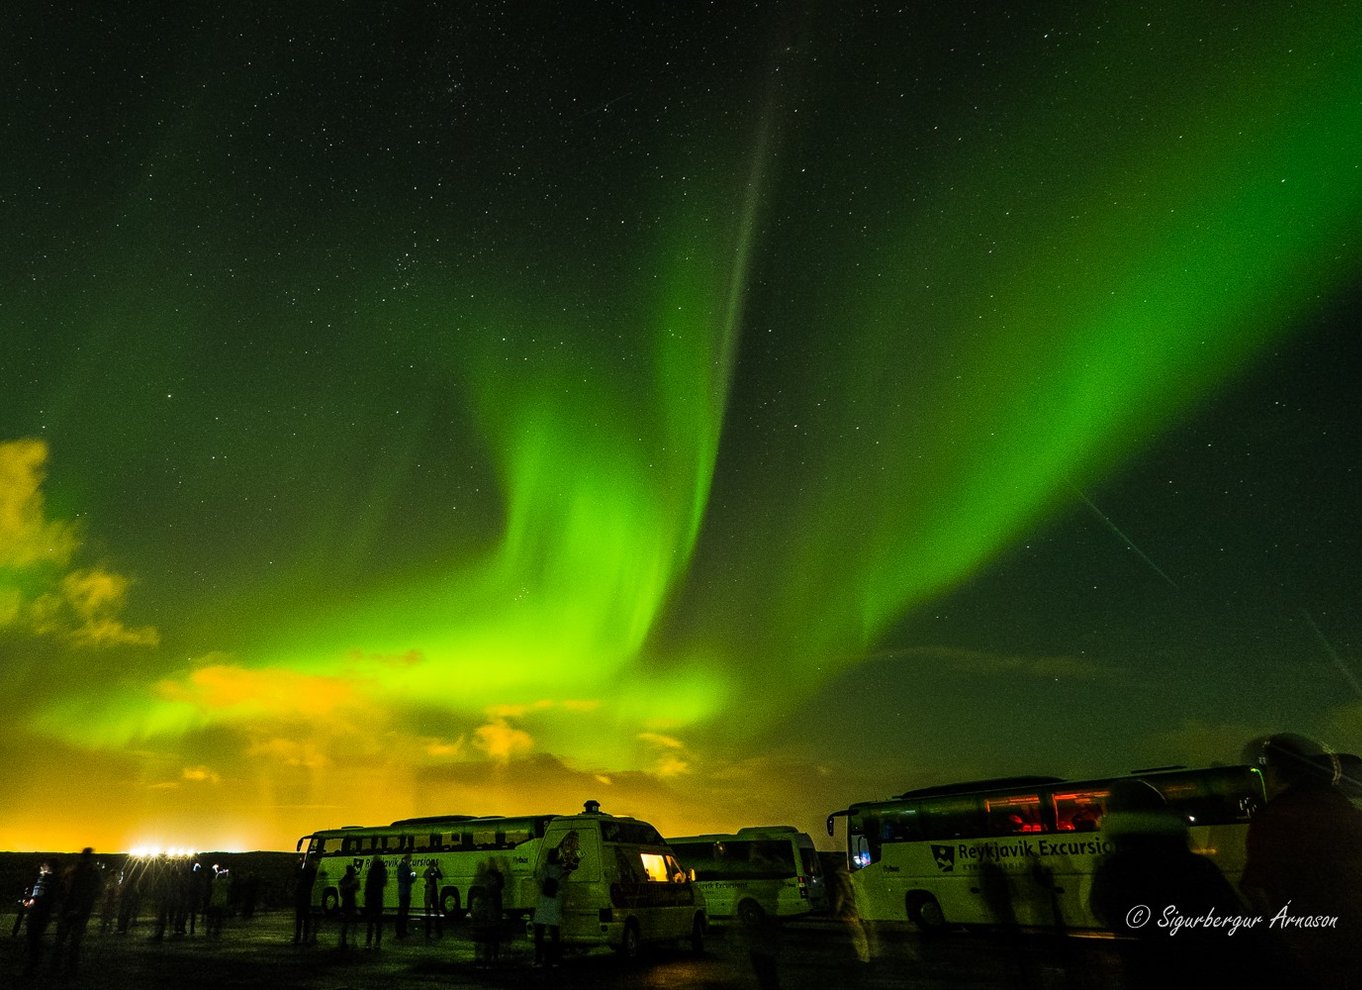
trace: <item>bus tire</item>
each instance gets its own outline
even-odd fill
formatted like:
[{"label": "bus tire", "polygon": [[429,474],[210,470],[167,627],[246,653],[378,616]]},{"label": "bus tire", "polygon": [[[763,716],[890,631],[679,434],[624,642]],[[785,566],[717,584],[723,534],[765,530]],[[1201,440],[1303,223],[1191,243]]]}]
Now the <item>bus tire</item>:
[{"label": "bus tire", "polygon": [[622,959],[629,961],[637,961],[641,954],[641,937],[636,919],[631,918],[626,921],[620,943],[615,948]]},{"label": "bus tire", "polygon": [[737,915],[742,924],[749,927],[759,926],[764,921],[766,912],[760,904],[749,898],[740,902],[737,909]]},{"label": "bus tire", "polygon": [[324,890],[321,899],[321,912],[327,917],[333,917],[337,915],[339,911],[339,894],[337,889],[333,887],[329,887]]},{"label": "bus tire", "polygon": [[938,902],[932,895],[919,892],[908,894],[906,901],[906,909],[909,920],[924,934],[935,934],[944,931],[948,925]]},{"label": "bus tire", "polygon": [[443,887],[440,893],[440,909],[446,920],[457,921],[461,918],[461,904],[458,889],[453,887]]},{"label": "bus tire", "polygon": [[697,955],[703,955],[704,951],[705,917],[702,913],[696,913],[693,919],[692,929],[690,937],[690,947],[693,953]]}]

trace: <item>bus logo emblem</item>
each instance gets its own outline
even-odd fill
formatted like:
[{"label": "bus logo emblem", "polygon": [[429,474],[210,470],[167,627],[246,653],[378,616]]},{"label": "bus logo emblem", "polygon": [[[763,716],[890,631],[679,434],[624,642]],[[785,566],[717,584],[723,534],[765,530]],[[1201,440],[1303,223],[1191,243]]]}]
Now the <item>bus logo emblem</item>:
[{"label": "bus logo emblem", "polygon": [[955,859],[955,851],[953,846],[932,844],[931,850],[937,866],[941,872],[953,872]]}]

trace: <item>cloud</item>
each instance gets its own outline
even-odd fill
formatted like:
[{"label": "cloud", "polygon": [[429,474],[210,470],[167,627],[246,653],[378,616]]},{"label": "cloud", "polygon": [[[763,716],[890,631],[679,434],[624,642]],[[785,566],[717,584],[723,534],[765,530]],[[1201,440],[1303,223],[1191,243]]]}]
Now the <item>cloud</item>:
[{"label": "cloud", "polygon": [[494,719],[493,721],[477,728],[474,732],[473,745],[495,761],[503,763],[509,762],[513,757],[531,752],[534,748],[534,741],[528,732],[514,727],[503,719]]},{"label": "cloud", "polygon": [[34,438],[0,442],[0,567],[23,569],[39,565],[64,566],[80,544],[77,528],[73,524],[46,520],[41,488],[48,451],[45,443]]},{"label": "cloud", "polygon": [[25,439],[0,443],[0,573],[11,571],[13,585],[0,584],[0,628],[16,628],[37,636],[54,637],[82,649],[121,646],[155,647],[161,641],[155,626],[128,626],[121,617],[132,580],[103,567],[71,567],[82,543],[77,525],[47,518],[42,491],[48,448],[42,440]]},{"label": "cloud", "polygon": [[1038,678],[1056,678],[1092,681],[1117,677],[1117,672],[1087,659],[1066,655],[1044,656],[1029,656],[994,653],[936,646],[922,646],[896,650],[864,658],[870,660],[919,661],[948,668],[960,673],[994,676],[1005,674],[1016,674]]},{"label": "cloud", "polygon": [[225,663],[212,663],[198,668],[179,679],[164,679],[155,685],[155,694],[163,701],[185,705],[200,714],[205,722],[246,722],[264,717],[290,721],[305,721],[332,717],[343,711],[365,707],[359,684],[340,677],[312,675],[276,668],[254,670]]},{"label": "cloud", "polygon": [[650,768],[651,773],[663,780],[684,776],[693,773],[693,758],[687,753],[685,743],[678,738],[658,733],[645,731],[637,734],[637,738],[660,752],[652,762]]},{"label": "cloud", "polygon": [[160,638],[158,630],[153,626],[129,627],[117,617],[123,610],[131,580],[126,577],[97,568],[71,571],[63,576],[54,590],[35,598],[29,609],[29,626],[36,635],[56,635],[79,647],[98,647],[118,645],[157,646]]},{"label": "cloud", "polygon": [[643,741],[662,747],[669,749],[680,749],[685,746],[680,740],[672,737],[650,732],[638,733],[638,738]]}]

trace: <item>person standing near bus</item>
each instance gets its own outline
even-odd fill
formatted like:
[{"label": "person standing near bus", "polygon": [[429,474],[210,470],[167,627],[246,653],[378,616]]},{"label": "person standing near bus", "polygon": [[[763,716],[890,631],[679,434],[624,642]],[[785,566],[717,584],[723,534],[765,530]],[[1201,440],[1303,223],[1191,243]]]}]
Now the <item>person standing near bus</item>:
[{"label": "person standing near bus", "polygon": [[425,936],[429,941],[433,929],[436,937],[442,937],[443,908],[440,887],[443,877],[443,873],[437,861],[433,857],[423,873],[424,884]]},{"label": "person standing near bus", "polygon": [[294,899],[295,925],[293,944],[300,945],[315,941],[315,932],[312,919],[312,906],[313,890],[318,870],[316,863],[310,856],[303,856],[295,875]]},{"label": "person standing near bus", "polygon": [[504,904],[504,877],[494,862],[490,861],[479,869],[476,882],[480,893],[472,900],[471,919],[474,923],[475,965],[481,968],[490,968],[499,962],[499,950]]},{"label": "person standing near bus", "polygon": [[339,882],[338,887],[340,902],[341,928],[339,946],[343,949],[348,946],[348,938],[352,925],[356,924],[357,900],[360,884],[355,868],[352,864],[348,864],[345,869],[345,873]]},{"label": "person standing near bus", "polygon": [[384,896],[388,878],[388,870],[381,858],[375,856],[371,861],[364,883],[364,908],[366,919],[366,947],[377,951],[381,949],[383,930]]},{"label": "person standing near bus", "polygon": [[[563,881],[566,875],[561,852],[557,846],[548,850],[545,863],[538,877],[540,893],[533,915],[534,966],[558,965],[560,953],[560,931],[562,920]],[[551,943],[546,951],[544,944],[546,933]]]},{"label": "person standing near bus", "polygon": [[[1251,742],[1245,753],[1246,761],[1261,768],[1269,802],[1251,819],[1246,840],[1246,860],[1241,884],[1257,911],[1265,918],[1282,920],[1272,926],[1310,985],[1325,990],[1353,986],[1362,968],[1362,811],[1355,807],[1340,787],[1344,782],[1340,758],[1325,746],[1300,735],[1280,734]],[[1325,924],[1310,923],[1312,919],[1325,919]]]},{"label": "person standing near bus", "polygon": [[416,875],[411,863],[410,854],[404,854],[397,867],[398,910],[396,924],[396,938],[405,939],[408,931],[408,924],[411,906],[412,890]]}]

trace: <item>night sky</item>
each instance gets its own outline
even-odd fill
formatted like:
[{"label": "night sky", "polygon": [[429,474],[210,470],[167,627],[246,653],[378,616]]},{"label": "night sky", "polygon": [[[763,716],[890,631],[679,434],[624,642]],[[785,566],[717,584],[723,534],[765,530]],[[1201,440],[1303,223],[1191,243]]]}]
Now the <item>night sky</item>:
[{"label": "night sky", "polygon": [[1358,382],[1362,380],[1362,11],[1339,3],[510,3],[9,4],[0,18],[0,569],[0,848],[288,848],[310,829],[440,813],[574,812],[587,797],[674,834],[788,820],[815,832],[829,811],[913,786],[1008,773],[1102,774],[1157,764],[1233,761],[1253,734],[1292,729],[1362,752]]}]

